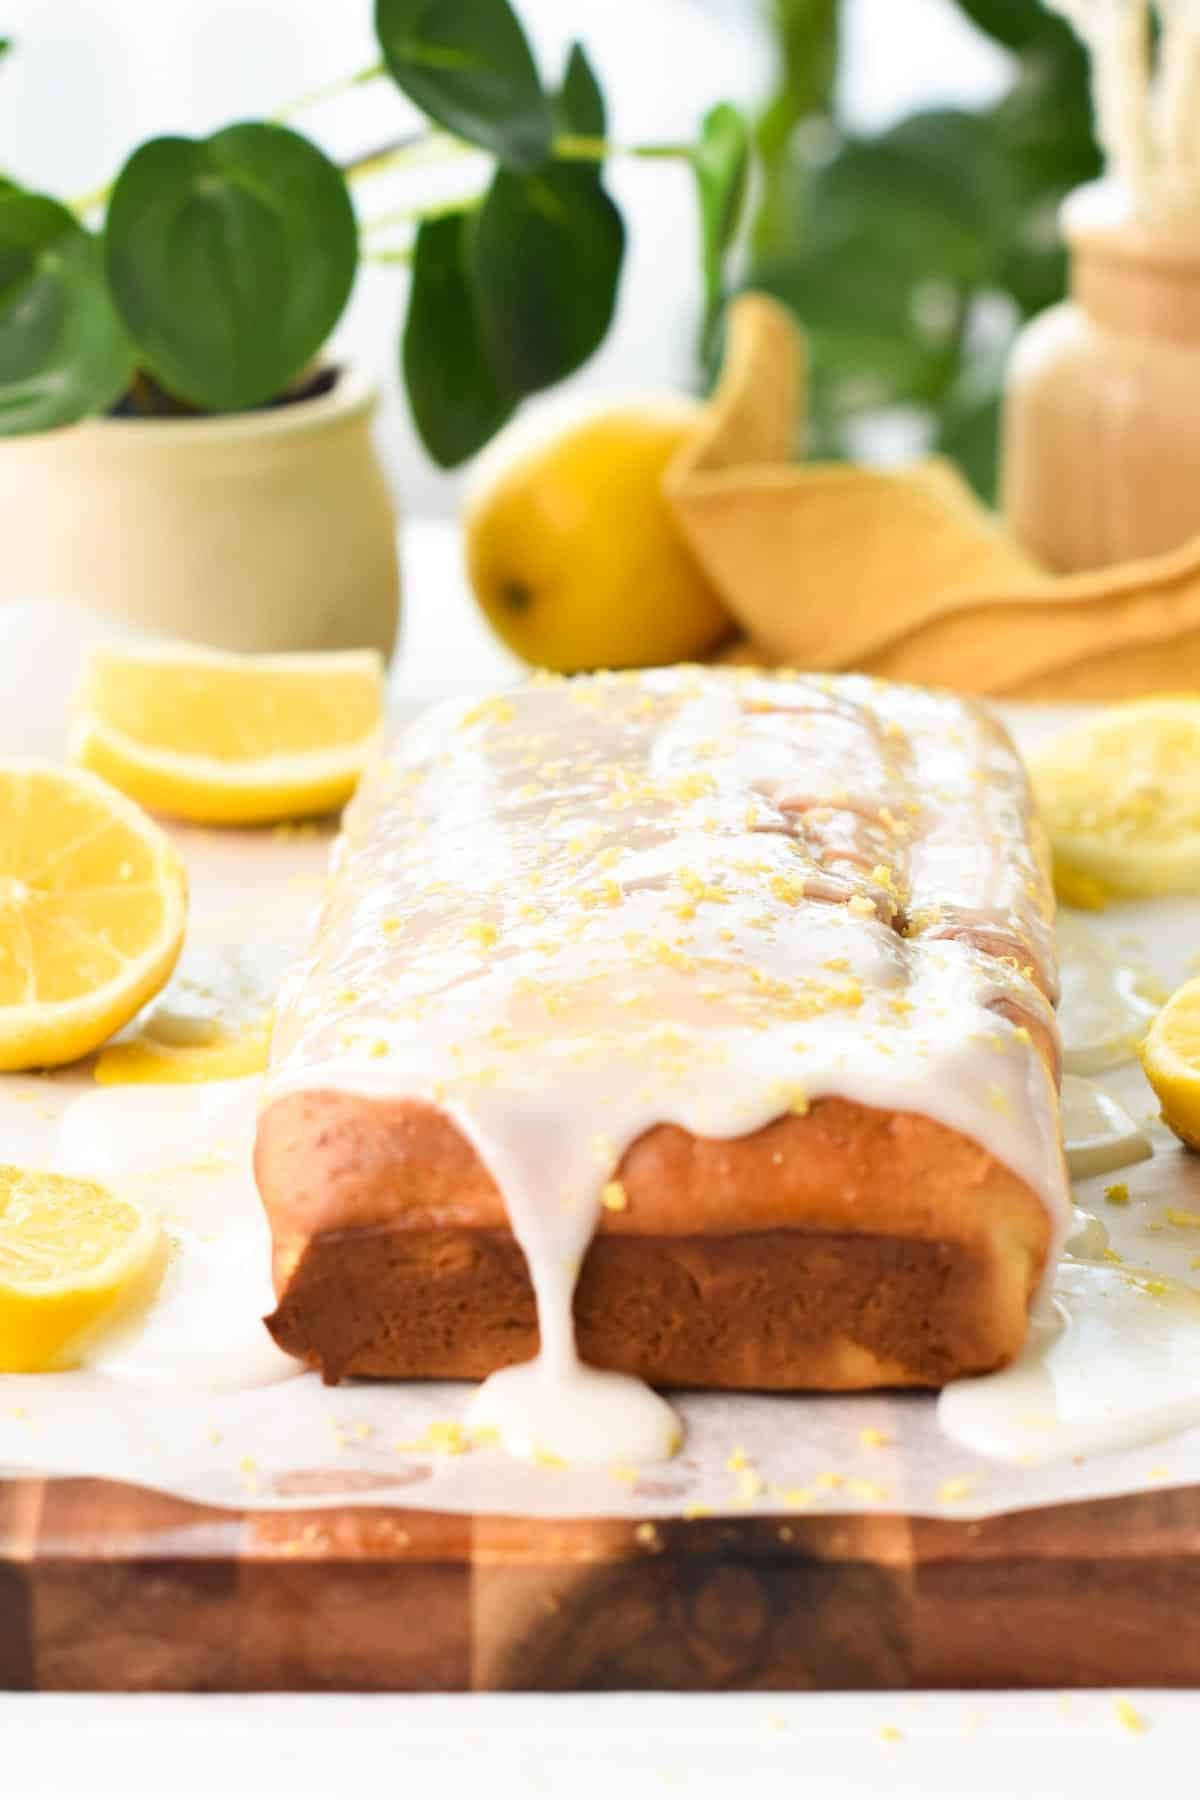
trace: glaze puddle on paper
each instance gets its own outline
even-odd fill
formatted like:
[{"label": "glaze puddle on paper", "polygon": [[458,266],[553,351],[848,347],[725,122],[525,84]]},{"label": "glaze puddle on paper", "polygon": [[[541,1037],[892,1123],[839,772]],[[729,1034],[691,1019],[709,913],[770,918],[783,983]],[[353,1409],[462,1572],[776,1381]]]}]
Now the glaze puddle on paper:
[{"label": "glaze puddle on paper", "polygon": [[171,1253],[164,1279],[149,1309],[97,1339],[88,1366],[117,1380],[161,1387],[190,1387],[215,1390],[255,1387],[295,1376],[300,1366],[276,1348],[261,1320],[274,1304],[269,1275],[269,1236],[249,1165],[260,1081],[246,1080],[164,1088],[122,1087],[88,1093],[69,1106],[59,1125],[55,1161],[60,1171],[92,1176],[162,1215]]},{"label": "glaze puddle on paper", "polygon": [[1011,1368],[970,1382],[954,1382],[939,1396],[939,1419],[947,1434],[971,1451],[1003,1459],[1060,1458],[1131,1449],[1156,1442],[1200,1424],[1200,1292],[1181,1283],[1123,1268],[1067,1258],[1056,1275],[1052,1318],[1035,1321],[1025,1351]]},{"label": "glaze puddle on paper", "polygon": [[1058,1015],[1064,1050],[1064,1067],[1069,1073],[1086,1077],[1129,1061],[1167,993],[1138,955],[1132,955],[1125,946],[1111,944],[1069,912],[1062,912],[1057,923],[1061,989]]},{"label": "glaze puddle on paper", "polygon": [[1069,1172],[1074,1179],[1082,1179],[1112,1172],[1150,1158],[1153,1153],[1149,1138],[1120,1104],[1093,1082],[1067,1073],[1063,1079],[1061,1102],[1063,1134]]}]

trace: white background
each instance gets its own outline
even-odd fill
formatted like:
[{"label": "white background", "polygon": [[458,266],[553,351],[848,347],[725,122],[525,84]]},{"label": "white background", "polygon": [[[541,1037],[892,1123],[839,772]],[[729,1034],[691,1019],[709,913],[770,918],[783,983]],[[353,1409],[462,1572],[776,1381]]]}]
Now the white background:
[{"label": "white background", "polygon": [[[4,1800],[238,1800],[286,1795],[288,1800],[527,1800],[973,1800],[1128,1800],[1151,1794],[1170,1800],[1195,1793],[1196,1697],[1182,1693],[1138,1696],[1147,1731],[1133,1736],[1118,1722],[1112,1695],[1028,1695],[1018,1703],[991,1694],[787,1696],[720,1696],[162,1698],[120,1701],[50,1696],[33,1716],[29,1702],[0,1698],[0,1751]],[[903,1733],[898,1743],[880,1736],[890,1726]]]},{"label": "white background", "polygon": [[[0,0],[0,33],[16,40],[17,52],[0,67],[0,170],[65,198],[91,191],[108,179],[136,143],[163,132],[202,133],[247,116],[267,116],[294,98],[375,60],[370,0]],[[704,110],[720,97],[754,104],[768,88],[772,77],[771,42],[762,22],[769,0],[522,0],[521,7],[547,72],[561,67],[572,38],[586,42],[607,86],[614,138],[624,142],[689,138]],[[633,232],[618,328],[579,379],[584,386],[685,387],[694,377],[692,350],[699,298],[694,213],[688,173],[681,165],[639,162],[618,167],[614,180]],[[846,0],[847,108],[853,119],[875,125],[924,103],[984,100],[1005,86],[1008,58],[970,28],[948,0]],[[396,340],[404,295],[403,270],[366,269],[341,334],[348,350],[381,377],[387,397],[380,430],[395,483],[410,514],[450,509],[458,484],[433,472],[407,424],[396,378]],[[372,147],[411,125],[414,116],[391,86],[381,83],[305,115],[304,125],[341,157]],[[429,179],[409,176],[400,187],[390,177],[359,189],[362,217],[427,197]]]}]

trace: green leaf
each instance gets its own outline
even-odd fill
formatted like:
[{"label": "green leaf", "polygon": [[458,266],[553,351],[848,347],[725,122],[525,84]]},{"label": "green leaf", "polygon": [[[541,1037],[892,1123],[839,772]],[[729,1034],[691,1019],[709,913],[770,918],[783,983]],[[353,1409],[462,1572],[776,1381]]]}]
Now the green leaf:
[{"label": "green leaf", "polygon": [[1017,208],[1011,164],[987,117],[951,110],[916,113],[875,139],[849,139],[815,180],[812,202],[810,240],[814,252],[859,239],[869,245],[879,265],[907,270],[914,279],[942,279],[976,285],[992,278],[999,239],[1010,230]]},{"label": "green leaf", "polygon": [[935,402],[958,360],[955,336],[958,314],[955,289],[940,295],[942,318],[921,322],[915,316],[922,290],[906,270],[878,262],[868,242],[849,242],[834,255],[808,255],[759,264],[752,273],[755,287],[774,294],[793,310],[809,337],[815,406],[838,418],[896,405],[926,405]]},{"label": "green leaf", "polygon": [[534,175],[522,177],[502,169],[495,174],[471,233],[471,266],[490,361],[503,388],[519,398],[561,380],[587,360],[603,340],[612,321],[623,260],[625,235],[620,213],[589,169],[557,162]]},{"label": "green leaf", "polygon": [[244,123],[206,139],[161,138],[137,150],[119,175],[109,206],[106,234],[108,277],[117,306],[146,366],[170,392],[208,411],[229,413],[261,405],[277,397],[321,349],[345,307],[357,267],[357,227],[342,173],[309,140],[279,125]]},{"label": "green leaf", "polygon": [[999,474],[1000,423],[1005,367],[1010,346],[1003,345],[978,357],[963,369],[959,377],[944,396],[939,412],[934,449],[956,461],[980,496],[989,501],[994,500]]},{"label": "green leaf", "polygon": [[375,28],[384,59],[394,81],[421,110],[443,128],[494,154],[508,168],[527,171],[540,166],[550,155],[553,127],[551,104],[543,90],[525,34],[507,0],[376,0]]},{"label": "green leaf", "polygon": [[570,50],[562,87],[555,99],[555,114],[558,127],[566,135],[604,139],[607,127],[607,111],[603,93],[593,68],[582,46],[576,42]]},{"label": "green leaf", "polygon": [[1069,35],[1052,49],[1045,48],[1023,60],[1014,88],[998,103],[992,117],[994,128],[1008,155],[1013,178],[1025,198],[1033,204],[1056,199],[1099,174],[1102,160],[1094,136],[1089,63],[1082,46]]},{"label": "green leaf", "polygon": [[1039,0],[957,0],[959,7],[978,28],[1010,50],[1023,51],[1042,40],[1069,30],[1062,20],[1048,12]]},{"label": "green leaf", "polygon": [[833,108],[840,35],[840,0],[768,0],[767,9],[774,31],[778,68],[774,93],[755,125],[757,160],[761,171],[760,198],[752,236],[758,253],[767,254],[790,247],[803,230],[807,215],[811,165],[799,151],[799,127],[806,122],[827,119]]},{"label": "green leaf", "polygon": [[0,434],[13,435],[52,429],[107,410],[127,387],[132,373],[132,350],[113,309],[105,284],[100,246],[71,213],[51,199],[22,192],[7,184],[0,188]]},{"label": "green leaf", "polygon": [[479,314],[468,270],[468,215],[458,212],[423,222],[415,243],[411,292],[402,346],[403,372],[413,418],[426,449],[441,467],[455,467],[483,446],[513,412],[515,401],[500,390],[488,360]]},{"label": "green leaf", "polygon": [[11,51],[13,47],[12,39],[5,37],[0,37],[0,59],[8,55]]},{"label": "green leaf", "polygon": [[700,205],[702,260],[705,295],[705,338],[709,335],[723,298],[725,259],[736,234],[744,203],[749,171],[750,135],[746,122],[738,109],[724,102],[707,112],[691,157]]},{"label": "green leaf", "polygon": [[[567,137],[604,140],[607,128],[607,112],[605,99],[597,77],[581,45],[574,44],[569,55],[562,87],[554,98],[554,115],[557,130]],[[593,162],[578,161],[571,164],[580,176],[588,178],[598,187],[603,181],[604,159],[598,158]]]},{"label": "green leaf", "polygon": [[[1011,295],[1021,316],[1028,318],[1059,301],[1066,291],[1068,264],[1066,251],[1057,239],[1048,243],[1039,242],[1034,236],[1035,219],[1031,217],[1023,234],[1010,245],[1004,247],[998,266],[999,287]],[[1043,232],[1055,224],[1052,209],[1041,225]]]}]

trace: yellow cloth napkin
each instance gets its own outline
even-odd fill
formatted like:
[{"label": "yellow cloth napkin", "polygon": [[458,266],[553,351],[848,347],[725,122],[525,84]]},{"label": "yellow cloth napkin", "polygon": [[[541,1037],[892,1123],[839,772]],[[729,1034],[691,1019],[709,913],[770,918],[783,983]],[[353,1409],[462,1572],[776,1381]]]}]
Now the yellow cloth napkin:
[{"label": "yellow cloth napkin", "polygon": [[664,488],[680,530],[745,637],[726,656],[828,670],[858,669],[881,676],[1026,699],[1111,699],[1200,681],[1200,537],[1168,555],[1097,572],[1058,578],[1040,569],[978,501],[951,465],[936,459],[896,473],[793,461],[803,404],[805,357],[802,337],[787,311],[762,295],[746,295],[730,311],[725,366],[704,423],[668,469]]}]

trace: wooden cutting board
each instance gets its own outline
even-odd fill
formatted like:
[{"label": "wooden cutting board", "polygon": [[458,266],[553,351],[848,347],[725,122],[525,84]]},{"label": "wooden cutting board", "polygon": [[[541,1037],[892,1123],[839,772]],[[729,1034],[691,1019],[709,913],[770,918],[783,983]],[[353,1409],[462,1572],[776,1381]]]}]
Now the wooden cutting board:
[{"label": "wooden cutting board", "polygon": [[880,1515],[821,1518],[753,1516],[639,1526],[627,1521],[543,1522],[350,1507],[298,1514],[208,1511],[135,1488],[91,1481],[0,1483],[0,1688],[124,1691],[235,1690],[475,1691],[652,1689],[718,1691],[1200,1684],[1200,1487],[1038,1510],[975,1524]]}]

